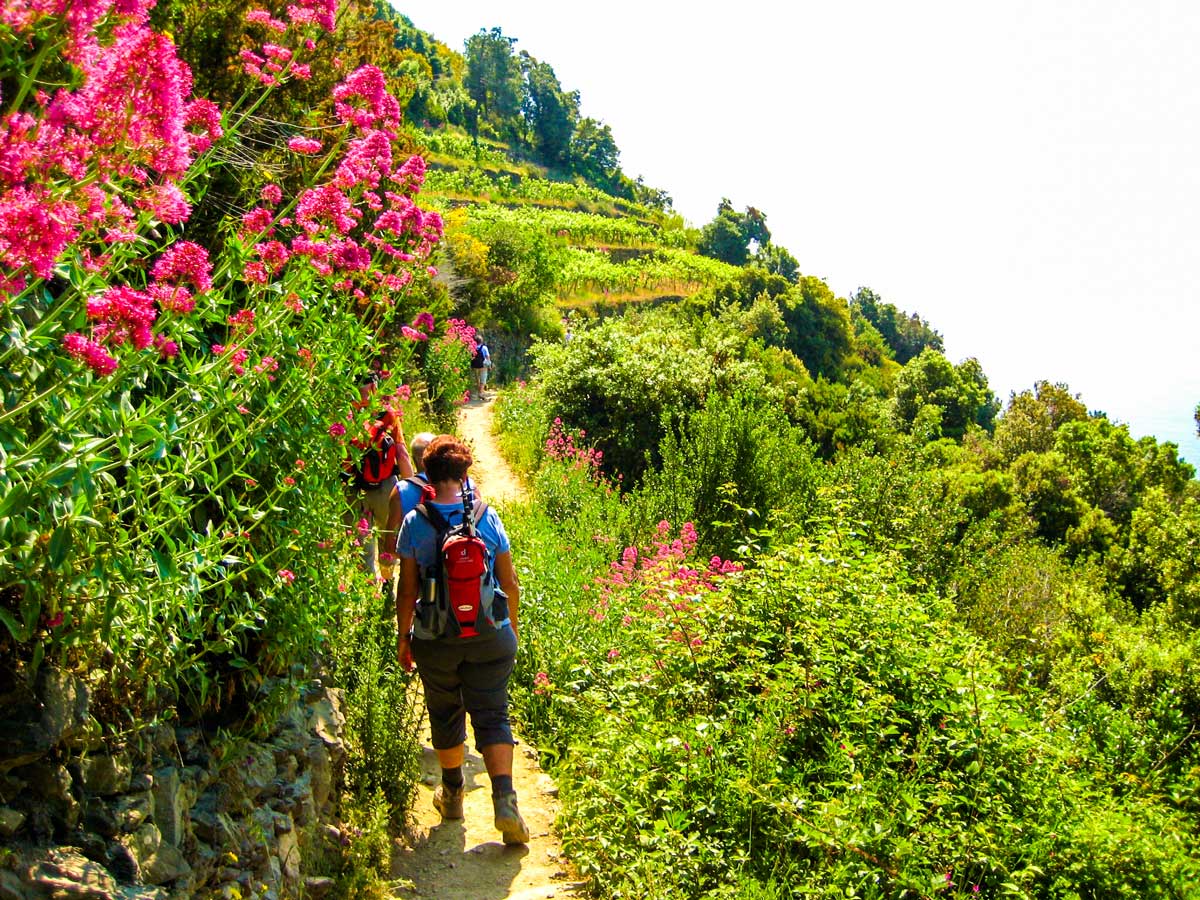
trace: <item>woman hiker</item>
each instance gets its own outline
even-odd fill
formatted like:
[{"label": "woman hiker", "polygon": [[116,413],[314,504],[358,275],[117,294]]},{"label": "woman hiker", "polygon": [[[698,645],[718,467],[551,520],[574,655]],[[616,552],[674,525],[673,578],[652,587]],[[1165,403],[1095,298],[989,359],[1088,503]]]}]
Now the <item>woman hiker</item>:
[{"label": "woman hiker", "polygon": [[[495,629],[470,637],[454,636],[430,637],[412,631],[423,579],[440,570],[438,530],[418,508],[406,514],[396,543],[400,566],[397,608],[398,637],[397,658],[406,671],[417,670],[423,684],[435,750],[442,770],[442,782],[435,788],[433,804],[444,819],[463,819],[464,778],[462,769],[466,737],[466,717],[469,713],[477,744],[491,782],[495,824],[506,844],[527,844],[530,834],[519,812],[512,776],[514,742],[509,721],[507,685],[514,664],[518,638],[519,585],[505,529],[495,511],[488,506],[476,521],[476,531],[487,547],[492,565],[492,580],[499,585],[492,608]],[[426,476],[436,493],[431,505],[447,524],[461,523],[464,512],[462,493],[473,458],[469,447],[451,435],[440,435],[430,442],[423,455]]]}]

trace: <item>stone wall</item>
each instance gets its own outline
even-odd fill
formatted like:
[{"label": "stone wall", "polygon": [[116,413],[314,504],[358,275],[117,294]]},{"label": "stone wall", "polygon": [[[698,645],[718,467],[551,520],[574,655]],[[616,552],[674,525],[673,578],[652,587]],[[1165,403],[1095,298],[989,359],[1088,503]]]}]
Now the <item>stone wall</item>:
[{"label": "stone wall", "polygon": [[278,717],[265,738],[243,739],[223,733],[218,746],[201,730],[158,725],[123,743],[102,739],[100,726],[89,713],[89,693],[84,683],[60,671],[43,671],[33,695],[22,702],[0,702],[0,900],[41,900],[45,898],[241,898],[318,897],[332,886],[331,879],[307,876],[301,849],[341,843],[335,824],[337,788],[345,755],[339,692],[312,681]]}]

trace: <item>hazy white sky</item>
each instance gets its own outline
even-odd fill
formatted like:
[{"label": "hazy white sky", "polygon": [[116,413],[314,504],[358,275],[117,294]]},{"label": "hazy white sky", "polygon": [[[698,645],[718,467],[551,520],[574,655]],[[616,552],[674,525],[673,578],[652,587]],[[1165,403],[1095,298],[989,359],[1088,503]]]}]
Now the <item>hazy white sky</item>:
[{"label": "hazy white sky", "polygon": [[1200,230],[1200,3],[1166,0],[973,3],[953,2],[658,2],[582,4],[533,0],[500,3],[472,0],[408,7],[393,0],[416,24],[457,50],[478,29],[499,26],[524,50],[552,65],[565,88],[581,91],[583,112],[611,125],[625,171],[671,193],[677,210],[698,226],[712,218],[721,197],[765,210],[775,240],[843,297],[864,284],[904,310],[918,312],[943,334],[950,358],[978,357],[1000,399],[1041,379],[1065,382],[1089,404],[1142,433],[1177,442],[1188,460],[1200,464],[1192,412],[1200,398],[1200,315],[1195,274]]}]

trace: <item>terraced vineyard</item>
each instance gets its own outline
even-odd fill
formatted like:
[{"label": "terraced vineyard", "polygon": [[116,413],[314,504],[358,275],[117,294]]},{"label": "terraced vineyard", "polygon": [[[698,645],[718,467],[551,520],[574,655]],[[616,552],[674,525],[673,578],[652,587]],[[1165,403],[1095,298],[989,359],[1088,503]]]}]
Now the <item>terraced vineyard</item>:
[{"label": "terraced vineyard", "polygon": [[[498,235],[523,235],[527,243],[549,239],[553,251],[551,286],[547,299],[566,309],[669,297],[686,297],[701,289],[725,283],[738,275],[738,268],[696,253],[696,232],[685,229],[682,219],[577,181],[552,179],[543,168],[507,157],[501,144],[473,141],[468,135],[442,131],[415,135],[424,143],[436,165],[427,173],[424,192],[437,207],[465,211],[465,216],[451,218],[470,236],[475,254],[485,256],[493,280],[505,280],[494,261],[501,254],[491,249]],[[468,241],[451,242],[450,246],[463,247]],[[470,268],[457,259],[458,269]]]}]

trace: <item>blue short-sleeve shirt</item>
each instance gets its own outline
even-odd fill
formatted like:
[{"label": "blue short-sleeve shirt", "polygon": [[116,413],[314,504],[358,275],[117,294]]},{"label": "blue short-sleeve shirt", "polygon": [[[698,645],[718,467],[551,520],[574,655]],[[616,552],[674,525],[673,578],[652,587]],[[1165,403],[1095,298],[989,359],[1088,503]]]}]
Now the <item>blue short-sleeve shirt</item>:
[{"label": "blue short-sleeve shirt", "polygon": [[[437,564],[438,550],[437,532],[433,525],[414,509],[405,516],[397,538],[397,553],[400,557],[417,560],[421,573]],[[501,521],[491,506],[487,506],[480,521],[476,522],[476,531],[489,550],[490,575],[495,579],[494,562],[496,554],[510,552],[510,543]],[[451,504],[431,503],[451,526],[462,521],[463,507],[460,502]],[[496,607],[497,625],[501,627],[508,624],[507,605]]]},{"label": "blue short-sleeve shirt", "polygon": [[[433,525],[414,509],[404,518],[397,540],[397,554],[402,557],[416,560],[422,570],[433,566],[437,560],[437,533]],[[494,561],[495,555],[510,551],[510,543],[501,521],[492,507],[488,505],[481,520],[475,524],[477,533],[487,546]],[[432,504],[451,526],[462,521],[463,507],[461,503],[445,504],[436,502]]]},{"label": "blue short-sleeve shirt", "polygon": [[[402,479],[399,484],[399,494],[402,507],[403,515],[407,516],[421,502],[423,491],[418,485],[407,479]],[[427,483],[427,479],[424,473],[417,473],[416,477]]]}]

